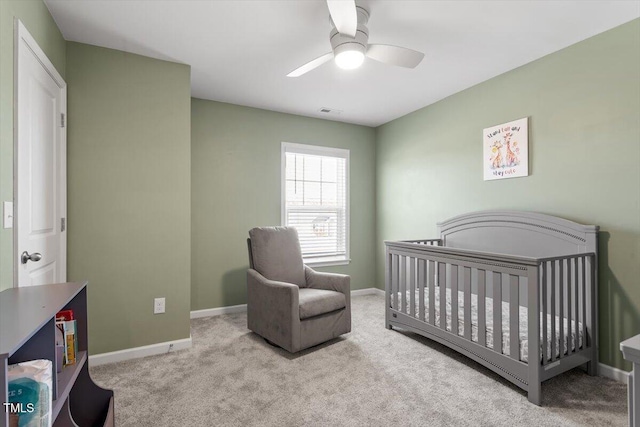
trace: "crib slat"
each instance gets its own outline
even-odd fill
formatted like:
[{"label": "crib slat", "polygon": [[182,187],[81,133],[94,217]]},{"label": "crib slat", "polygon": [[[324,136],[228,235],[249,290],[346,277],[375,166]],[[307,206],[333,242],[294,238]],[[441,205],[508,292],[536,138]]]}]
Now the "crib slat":
[{"label": "crib slat", "polygon": [[400,312],[407,314],[406,288],[406,256],[401,255],[399,265],[399,282],[400,288],[399,290],[401,294],[401,303]]},{"label": "crib slat", "polygon": [[434,261],[428,260],[428,275],[429,309],[428,307],[429,313],[429,323],[435,326],[435,286],[434,282],[435,276],[435,265]]},{"label": "crib slat", "polygon": [[547,344],[548,342],[547,327],[547,272],[546,263],[541,263],[541,294],[542,292],[541,300],[541,304],[542,308],[541,312],[542,322],[542,364],[545,365],[548,363],[547,356]]},{"label": "crib slat", "polygon": [[418,259],[417,263],[418,273],[417,271],[419,294],[419,319],[424,322],[425,319],[425,311],[424,294],[425,278],[426,260]]},{"label": "crib slat", "polygon": [[464,337],[471,342],[472,338],[472,330],[471,307],[471,269],[467,267],[463,268],[464,292]]},{"label": "crib slat", "polygon": [[439,325],[441,329],[446,330],[446,263],[438,263],[439,272],[438,276],[439,296],[440,307],[439,316]]},{"label": "crib slat", "polygon": [[412,317],[415,317],[416,313],[415,312],[415,302],[416,286],[415,282],[416,278],[416,263],[415,265],[416,258],[412,256],[409,259],[409,270],[410,304],[410,308],[409,312]]},{"label": "crib slat", "polygon": [[580,319],[579,310],[579,293],[580,295],[579,286],[579,277],[578,262],[578,258],[573,258],[572,260],[574,269],[575,297],[574,306],[575,304],[575,310],[574,314],[575,318],[574,320],[575,340],[575,352],[579,352],[579,343],[580,345],[579,336],[579,323]]},{"label": "crib slat", "polygon": [[478,269],[477,271],[478,293],[478,344],[486,348],[486,278],[486,271]]},{"label": "crib slat", "polygon": [[571,264],[571,259],[566,259],[566,270],[567,276],[566,280],[567,290],[567,356],[572,352],[572,312],[573,307],[572,304],[573,289],[572,285]]},{"label": "crib slat", "polygon": [[558,279],[559,295],[559,358],[563,358],[565,354],[564,331],[564,288],[565,290],[564,281],[564,260],[560,260],[558,263],[558,273],[559,281]]},{"label": "crib slat", "polygon": [[458,273],[459,265],[451,265],[451,333],[455,334],[457,335],[459,330],[458,325],[458,307]]},{"label": "crib slat", "polygon": [[583,344],[582,348],[585,349],[587,341],[587,334],[586,327],[587,323],[586,316],[587,315],[586,304],[587,295],[586,290],[586,284],[587,280],[586,273],[586,256],[582,257],[581,256],[582,279],[582,318]]},{"label": "crib slat", "polygon": [[518,276],[510,275],[510,298],[509,323],[510,327],[509,331],[510,337],[510,357],[516,360],[520,360],[519,323],[519,280]]},{"label": "crib slat", "polygon": [[399,259],[399,255],[392,254],[392,282],[393,304],[393,308],[399,312],[398,299],[398,277],[399,265],[398,267]]},{"label": "crib slat", "polygon": [[550,270],[549,278],[550,286],[549,290],[550,294],[550,305],[551,327],[551,343],[550,347],[551,355],[551,361],[555,361],[556,357],[556,292],[556,279],[555,272],[556,274],[555,264],[554,260],[549,262]]},{"label": "crib slat", "polygon": [[492,272],[493,278],[493,350],[499,353],[502,353],[502,273],[496,272]]}]

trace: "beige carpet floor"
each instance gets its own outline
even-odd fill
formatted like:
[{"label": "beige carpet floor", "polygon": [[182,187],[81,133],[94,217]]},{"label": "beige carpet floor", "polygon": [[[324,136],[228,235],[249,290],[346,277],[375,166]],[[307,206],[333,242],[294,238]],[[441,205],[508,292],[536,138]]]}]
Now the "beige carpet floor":
[{"label": "beige carpet floor", "polygon": [[525,393],[485,368],[443,346],[411,333],[391,331],[384,328],[383,296],[370,295],[352,298],[353,321],[351,334],[293,356],[269,345],[262,339],[246,329],[246,314],[238,314],[191,320],[193,348],[182,351],[92,368],[91,373],[97,383],[115,390],[117,426],[121,427],[168,426],[398,426],[421,425],[525,426],[626,425],[626,385],[599,377],[590,377],[579,370],[569,372],[542,384],[543,407],[528,403]]}]

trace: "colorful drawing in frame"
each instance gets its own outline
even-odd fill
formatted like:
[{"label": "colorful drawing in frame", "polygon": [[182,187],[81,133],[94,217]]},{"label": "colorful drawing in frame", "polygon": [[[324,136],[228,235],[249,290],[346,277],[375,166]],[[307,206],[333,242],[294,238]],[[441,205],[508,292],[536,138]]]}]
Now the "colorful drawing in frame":
[{"label": "colorful drawing in frame", "polygon": [[528,176],[528,117],[488,128],[483,130],[483,168],[484,180],[492,180]]}]

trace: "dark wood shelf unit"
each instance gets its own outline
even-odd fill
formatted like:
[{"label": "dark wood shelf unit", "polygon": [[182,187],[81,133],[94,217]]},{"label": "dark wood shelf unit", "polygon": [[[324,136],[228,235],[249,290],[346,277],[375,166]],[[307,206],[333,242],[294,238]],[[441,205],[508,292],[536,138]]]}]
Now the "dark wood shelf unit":
[{"label": "dark wood shelf unit", "polygon": [[[54,427],[114,426],[113,391],[104,389],[96,385],[90,377],[88,367],[87,306],[87,282],[75,282],[58,284],[7,289],[0,293],[0,402],[7,402],[8,392],[7,365],[37,359],[51,360],[53,365],[52,380],[53,385],[52,420]],[[58,311],[72,308],[77,323],[76,328],[78,347],[77,360],[75,364],[64,367],[60,373],[56,373],[55,336],[55,316]],[[9,427],[8,414],[3,409],[0,413],[0,427]]]}]

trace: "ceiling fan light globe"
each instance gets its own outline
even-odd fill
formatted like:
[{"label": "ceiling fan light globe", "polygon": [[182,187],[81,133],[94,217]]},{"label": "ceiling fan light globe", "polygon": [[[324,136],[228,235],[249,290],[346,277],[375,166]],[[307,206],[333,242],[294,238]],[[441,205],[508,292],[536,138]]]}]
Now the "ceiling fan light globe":
[{"label": "ceiling fan light globe", "polygon": [[350,42],[342,43],[334,47],[334,56],[337,66],[342,69],[354,69],[361,66],[365,58],[366,46],[358,41],[352,41]]},{"label": "ceiling fan light globe", "polygon": [[342,69],[348,70],[355,69],[361,66],[363,62],[365,57],[363,53],[357,50],[346,50],[339,53],[335,56],[335,61],[338,67]]}]

